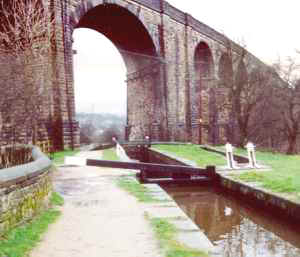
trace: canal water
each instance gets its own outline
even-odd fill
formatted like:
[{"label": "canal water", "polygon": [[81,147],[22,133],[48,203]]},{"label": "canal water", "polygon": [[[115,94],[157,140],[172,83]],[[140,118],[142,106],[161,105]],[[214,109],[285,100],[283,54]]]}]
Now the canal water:
[{"label": "canal water", "polygon": [[209,187],[189,187],[169,186],[164,188],[177,203],[181,208],[198,226],[202,230],[215,246],[222,257],[300,257],[300,224],[290,223],[281,219],[277,218],[266,210],[260,209],[238,200],[223,192],[219,192]]}]

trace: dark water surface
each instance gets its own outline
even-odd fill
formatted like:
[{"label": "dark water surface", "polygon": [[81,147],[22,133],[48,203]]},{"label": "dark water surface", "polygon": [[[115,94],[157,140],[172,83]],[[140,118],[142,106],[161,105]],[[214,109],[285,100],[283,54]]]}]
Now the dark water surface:
[{"label": "dark water surface", "polygon": [[286,221],[277,218],[266,210],[253,207],[245,203],[230,196],[207,187],[175,187],[173,186],[164,188],[174,199],[182,209],[198,226],[206,235],[217,248],[222,257],[300,257],[300,224],[294,223],[291,224]]}]

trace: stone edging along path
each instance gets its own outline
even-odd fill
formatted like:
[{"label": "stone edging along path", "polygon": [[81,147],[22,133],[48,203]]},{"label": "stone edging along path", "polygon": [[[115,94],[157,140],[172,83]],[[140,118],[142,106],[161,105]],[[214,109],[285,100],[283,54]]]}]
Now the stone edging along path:
[{"label": "stone edging along path", "polygon": [[[170,223],[175,226],[177,230],[176,239],[179,243],[191,249],[209,254],[209,256],[219,256],[215,250],[214,246],[201,230],[198,227],[181,209],[177,204],[159,185],[155,184],[143,184],[147,188],[150,195],[152,199],[158,200],[158,202],[152,203],[148,203],[144,204],[144,209],[150,219],[155,218],[166,219]],[[131,180],[136,181],[135,177],[130,177]]]}]

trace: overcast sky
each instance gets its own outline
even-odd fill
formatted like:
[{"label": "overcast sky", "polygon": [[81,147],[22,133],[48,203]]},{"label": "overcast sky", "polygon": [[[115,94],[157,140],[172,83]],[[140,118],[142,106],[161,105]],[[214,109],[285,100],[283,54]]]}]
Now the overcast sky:
[{"label": "overcast sky", "polygon": [[[299,18],[300,4],[300,0],[210,0],[206,1],[196,0],[169,0],[169,3],[219,31],[224,32],[227,36],[236,41],[242,40],[246,43],[248,50],[266,63],[271,63],[279,57],[294,56],[295,50],[300,48]],[[124,63],[119,53],[111,42],[99,33],[85,29],[76,29],[73,35],[74,42],[73,48],[77,50],[77,55],[74,56],[75,96],[76,106],[76,110],[82,112],[106,112],[122,114],[126,113],[126,70]]]}]

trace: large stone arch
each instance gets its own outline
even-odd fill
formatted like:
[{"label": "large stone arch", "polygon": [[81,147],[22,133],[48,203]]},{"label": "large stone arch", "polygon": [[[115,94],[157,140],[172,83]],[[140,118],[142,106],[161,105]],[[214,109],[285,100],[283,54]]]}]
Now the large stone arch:
[{"label": "large stone arch", "polygon": [[227,124],[226,131],[228,141],[235,143],[239,135],[239,131],[237,121],[237,112],[240,112],[241,104],[240,99],[243,89],[248,81],[248,74],[246,66],[244,60],[242,56],[237,56],[233,57],[228,55],[228,53],[223,53],[219,61],[219,72],[220,86],[224,92],[224,96],[234,101],[229,101],[231,104],[231,106],[227,106],[224,110],[224,120]]},{"label": "large stone arch", "polygon": [[160,55],[159,33],[158,29],[154,27],[151,23],[147,22],[145,18],[141,12],[141,7],[132,3],[128,3],[127,1],[117,0],[87,0],[82,2],[77,6],[73,12],[71,12],[68,18],[68,25],[70,26],[71,32],[76,28],[84,16],[86,16],[88,12],[97,7],[104,6],[117,6],[125,10],[133,16],[136,17],[136,21],[140,22],[143,27],[145,28],[155,47],[155,51],[157,55]]},{"label": "large stone arch", "polygon": [[[218,75],[219,81],[218,85],[219,89],[222,93],[223,97],[223,103],[227,102],[228,93],[228,89],[232,86],[234,80],[234,76],[232,59],[227,52],[223,52],[220,57],[218,64]],[[223,108],[221,120],[224,125],[224,130],[223,137],[227,139],[227,141],[232,142],[234,141],[234,120],[233,113],[230,108],[227,105]]]},{"label": "large stone arch", "polygon": [[87,1],[82,2],[70,13],[69,18],[69,22],[68,22],[72,29],[74,29],[82,18],[87,12],[96,7],[102,5],[116,5],[125,9],[137,18],[143,25],[147,30],[153,41],[155,45],[157,53],[161,52],[160,51],[159,39],[158,30],[154,28],[154,27],[151,23],[147,22],[146,18],[141,14],[141,7],[132,3],[126,2],[128,1],[116,0],[85,0]]},{"label": "large stone arch", "polygon": [[[159,34],[145,19],[141,13],[141,7],[121,0],[108,1],[96,0],[89,0],[79,4],[69,16],[67,24],[69,24],[70,29],[67,36],[69,42],[72,41],[72,32],[77,28],[87,28],[95,30],[102,34],[112,41],[122,56],[127,69],[127,138],[132,139],[140,139],[150,134],[158,139],[162,137],[157,126],[161,123],[163,118],[161,94],[162,74],[162,61],[160,55],[159,38]],[[69,66],[72,66],[72,57],[70,57]],[[70,44],[69,52],[73,51]],[[70,82],[73,88],[73,81]],[[74,102],[73,98],[70,102]]]},{"label": "large stone arch", "polygon": [[218,116],[218,112],[216,106],[216,94],[214,86],[215,79],[214,76],[214,62],[213,53],[209,45],[204,41],[200,41],[195,49],[194,58],[194,74],[195,78],[194,81],[196,90],[197,100],[197,118],[199,122],[199,129],[198,142],[200,143],[207,142],[216,143],[218,136],[217,126]]}]

